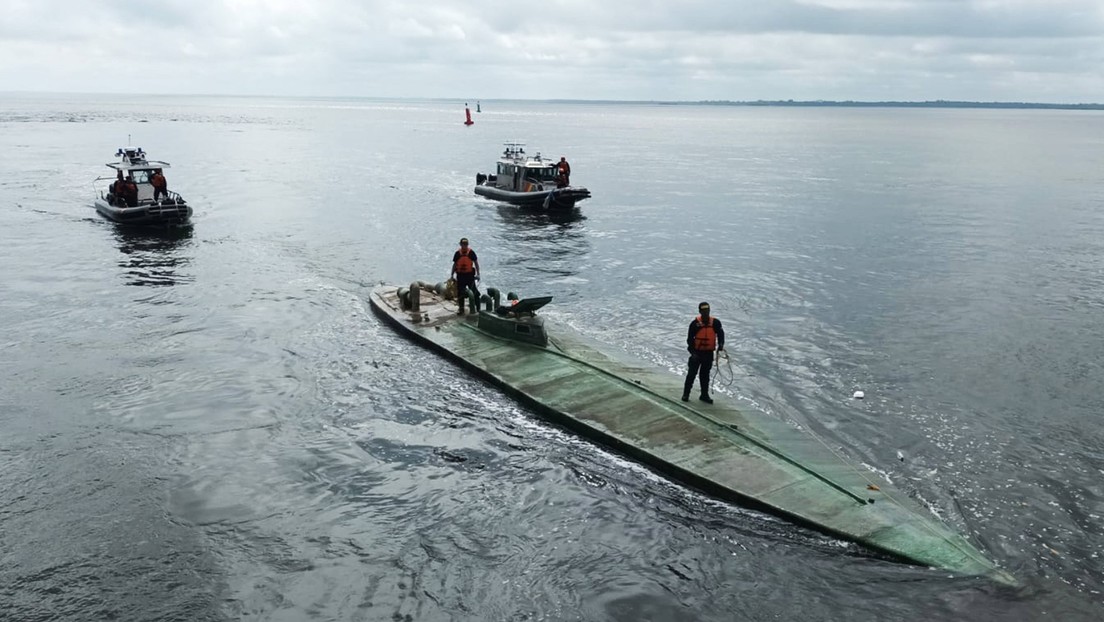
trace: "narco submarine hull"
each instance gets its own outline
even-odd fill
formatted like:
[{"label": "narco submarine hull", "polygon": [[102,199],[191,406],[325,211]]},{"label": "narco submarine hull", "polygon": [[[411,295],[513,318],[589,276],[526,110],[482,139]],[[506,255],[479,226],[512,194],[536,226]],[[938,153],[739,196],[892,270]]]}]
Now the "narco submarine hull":
[{"label": "narco submarine hull", "polygon": [[681,402],[683,378],[600,350],[583,338],[565,329],[550,337],[545,331],[545,318],[534,313],[552,297],[512,301],[502,305],[484,295],[484,309],[460,317],[444,286],[417,282],[408,287],[378,286],[370,294],[371,308],[398,332],[446,357],[497,386],[552,421],[642,463],[667,476],[716,497],[760,509],[887,554],[902,561],[948,570],[964,575],[983,575],[1010,585],[1016,580],[993,564],[971,544],[883,478],[844,459],[816,437],[764,413],[741,411],[718,395],[714,405]]}]

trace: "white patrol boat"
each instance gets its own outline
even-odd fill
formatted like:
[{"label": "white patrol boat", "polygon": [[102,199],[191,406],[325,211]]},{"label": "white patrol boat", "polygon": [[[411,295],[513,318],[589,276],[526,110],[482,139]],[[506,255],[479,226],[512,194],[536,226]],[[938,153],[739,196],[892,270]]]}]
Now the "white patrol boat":
[{"label": "white patrol boat", "polygon": [[475,194],[519,206],[561,210],[574,208],[577,202],[590,197],[591,193],[586,187],[569,186],[559,172],[556,160],[542,158],[539,152],[532,156],[526,155],[523,142],[507,142],[503,153],[497,163],[497,172],[487,175],[480,173],[476,176]]},{"label": "white patrol boat", "polygon": [[[184,226],[189,225],[192,209],[178,193],[167,190],[155,199],[155,190],[152,181],[156,172],[171,167],[168,162],[147,160],[145,152],[139,147],[125,147],[118,150],[116,154],[121,160],[105,164],[117,172],[116,177],[97,177],[93,183],[98,195],[94,202],[95,208],[103,216],[117,223],[148,226]],[[127,193],[124,189],[116,190],[116,183],[120,177],[133,182],[137,190]],[[106,188],[102,186],[104,182],[108,184]]]}]

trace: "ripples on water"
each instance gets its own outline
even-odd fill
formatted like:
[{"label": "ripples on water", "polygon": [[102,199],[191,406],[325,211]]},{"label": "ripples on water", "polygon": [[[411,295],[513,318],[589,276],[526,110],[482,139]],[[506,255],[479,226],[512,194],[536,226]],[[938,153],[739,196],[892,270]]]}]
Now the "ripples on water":
[{"label": "ripples on water", "polygon": [[[13,619],[301,620],[1036,619],[1097,619],[1101,597],[1100,391],[1101,185],[1095,114],[1054,112],[789,110],[489,104],[470,129],[460,125],[462,107],[440,102],[162,98],[92,101],[19,97],[0,105],[0,125],[13,147],[0,155],[7,178],[0,182],[2,249],[0,439],[0,610]],[[557,296],[548,316],[606,344],[681,374],[683,329],[698,300],[709,299],[727,327],[732,380],[718,389],[745,405],[791,421],[893,480],[1027,582],[1015,591],[887,561],[862,549],[760,514],[710,500],[561,431],[376,322],[364,300],[375,283],[444,279],[457,238],[467,235],[480,254],[487,286]],[[172,162],[169,180],[195,207],[195,229],[170,236],[121,230],[95,217],[88,183],[128,134],[154,157]],[[566,154],[595,197],[562,219],[497,207],[470,194],[475,172],[488,171],[502,141],[521,137],[550,156]],[[1010,114],[1026,138],[1003,131]]]}]

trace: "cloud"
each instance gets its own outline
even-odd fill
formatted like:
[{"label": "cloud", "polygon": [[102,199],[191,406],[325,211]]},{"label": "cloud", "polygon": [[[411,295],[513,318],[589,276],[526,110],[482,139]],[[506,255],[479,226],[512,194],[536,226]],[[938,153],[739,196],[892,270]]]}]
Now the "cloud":
[{"label": "cloud", "polygon": [[421,2],[332,0],[162,0],[155,3],[121,0],[91,3],[80,0],[10,0],[0,27],[0,83],[13,90],[314,95],[640,99],[748,99],[771,98],[848,99],[970,99],[1096,101],[1102,88],[1104,5],[1095,0],[848,0],[624,1],[556,0],[516,6],[486,0]]}]

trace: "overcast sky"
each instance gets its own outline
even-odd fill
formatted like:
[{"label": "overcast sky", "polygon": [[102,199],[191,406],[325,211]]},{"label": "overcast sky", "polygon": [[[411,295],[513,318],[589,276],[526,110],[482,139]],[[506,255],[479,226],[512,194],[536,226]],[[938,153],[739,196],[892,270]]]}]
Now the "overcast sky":
[{"label": "overcast sky", "polygon": [[0,14],[0,91],[31,91],[401,97],[657,100],[782,99],[941,100],[1104,102],[1104,0],[546,0],[530,2],[422,0],[4,0]]}]

